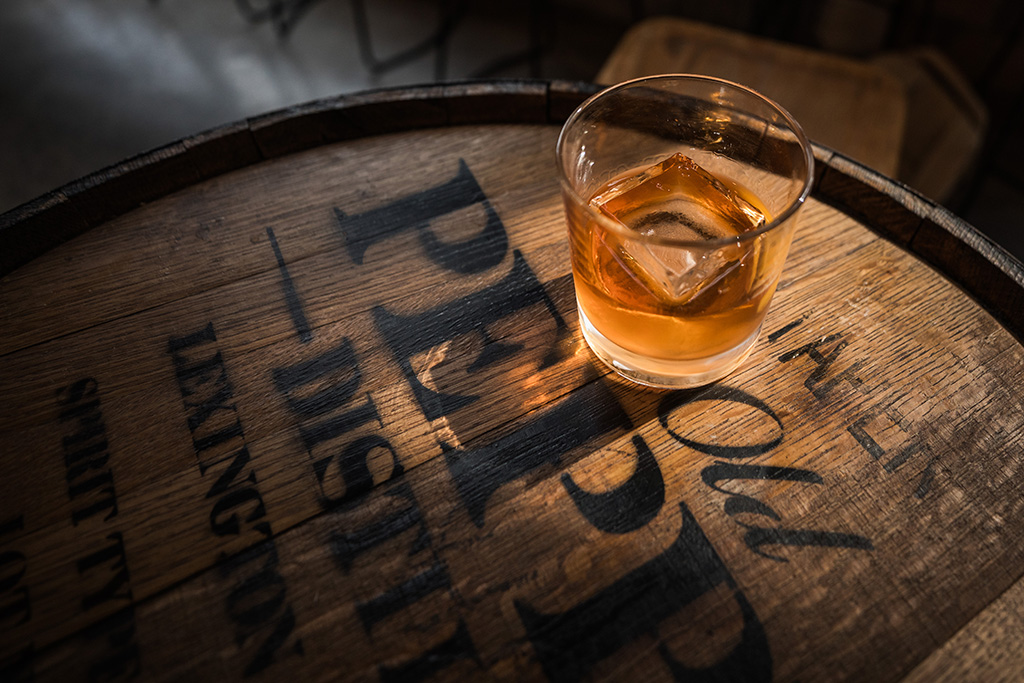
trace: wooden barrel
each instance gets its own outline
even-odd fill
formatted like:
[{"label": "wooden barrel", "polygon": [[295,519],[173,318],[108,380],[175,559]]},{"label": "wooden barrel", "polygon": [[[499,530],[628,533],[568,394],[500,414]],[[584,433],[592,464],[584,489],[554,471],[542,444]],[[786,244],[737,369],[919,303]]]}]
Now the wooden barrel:
[{"label": "wooden barrel", "polygon": [[1024,268],[956,217],[864,167],[817,147],[818,177],[760,341],[743,369],[716,385],[687,392],[648,391],[617,381],[590,355],[579,334],[553,151],[561,120],[594,88],[556,82],[468,84],[385,91],[318,102],[192,137],[61,189],[2,217],[0,301],[0,680],[777,680],[781,681],[1006,679],[1022,670],[1024,531]]}]

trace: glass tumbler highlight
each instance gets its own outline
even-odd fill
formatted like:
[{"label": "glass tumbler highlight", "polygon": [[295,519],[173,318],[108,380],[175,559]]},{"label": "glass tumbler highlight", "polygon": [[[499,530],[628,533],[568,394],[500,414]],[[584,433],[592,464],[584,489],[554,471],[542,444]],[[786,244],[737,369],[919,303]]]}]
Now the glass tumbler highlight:
[{"label": "glass tumbler highlight", "polygon": [[568,119],[557,142],[557,156],[568,227],[572,266],[582,332],[594,354],[622,376],[645,385],[669,388],[693,387],[719,380],[740,365],[753,347],[778,282],[791,241],[798,213],[810,190],[813,173],[812,149],[799,125],[781,107],[746,87],[716,78],[691,75],[664,75],[631,80],[605,90],[585,101]]}]

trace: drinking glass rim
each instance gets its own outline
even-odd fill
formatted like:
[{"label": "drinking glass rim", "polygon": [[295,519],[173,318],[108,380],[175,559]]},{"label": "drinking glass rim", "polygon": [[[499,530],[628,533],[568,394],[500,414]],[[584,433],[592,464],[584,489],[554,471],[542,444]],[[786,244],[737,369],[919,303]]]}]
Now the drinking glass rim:
[{"label": "drinking glass rim", "polygon": [[[618,234],[652,244],[690,248],[716,248],[729,245],[737,245],[754,239],[773,230],[788,221],[802,205],[810,193],[813,182],[814,168],[814,159],[812,147],[801,126],[785,108],[770,98],[748,87],[727,79],[697,74],[674,73],[639,77],[627,80],[605,88],[589,97],[576,108],[563,125],[556,143],[556,151],[559,173],[559,179],[564,191],[598,223]],[[722,85],[735,89],[762,101],[779,113],[796,137],[804,156],[806,164],[806,171],[800,193],[774,218],[760,228],[732,237],[703,240],[683,240],[652,235],[642,235],[596,210],[588,200],[579,195],[571,183],[562,160],[562,152],[567,130],[593,102],[614,92],[642,82],[681,80],[700,81]]]}]

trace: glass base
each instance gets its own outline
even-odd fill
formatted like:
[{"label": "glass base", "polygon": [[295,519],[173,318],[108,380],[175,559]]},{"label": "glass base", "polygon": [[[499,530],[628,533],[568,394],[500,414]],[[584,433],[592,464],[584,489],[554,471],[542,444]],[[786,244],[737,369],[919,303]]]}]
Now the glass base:
[{"label": "glass base", "polygon": [[760,333],[760,326],[747,338],[731,350],[706,358],[673,361],[646,357],[628,350],[611,341],[595,328],[580,307],[579,312],[582,333],[592,351],[603,362],[621,376],[631,381],[650,387],[670,389],[692,388],[708,384],[725,377],[739,366],[749,355]]}]

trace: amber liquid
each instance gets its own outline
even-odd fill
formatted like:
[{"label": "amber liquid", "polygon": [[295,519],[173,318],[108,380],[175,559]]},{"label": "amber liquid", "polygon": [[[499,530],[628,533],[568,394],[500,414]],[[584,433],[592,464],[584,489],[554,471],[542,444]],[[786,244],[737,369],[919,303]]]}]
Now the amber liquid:
[{"label": "amber liquid", "polygon": [[758,229],[771,219],[761,203],[749,190],[731,181],[710,174],[678,154],[649,169],[622,174],[595,192],[590,204],[621,223],[626,230],[610,231],[580,212],[570,212],[571,239],[578,303],[592,326],[609,341],[646,358],[673,360],[706,359],[733,350],[757,333],[772,296],[788,244],[769,245],[765,235],[716,247],[680,249],[667,245],[649,245],[650,237],[700,242],[735,237]]}]

